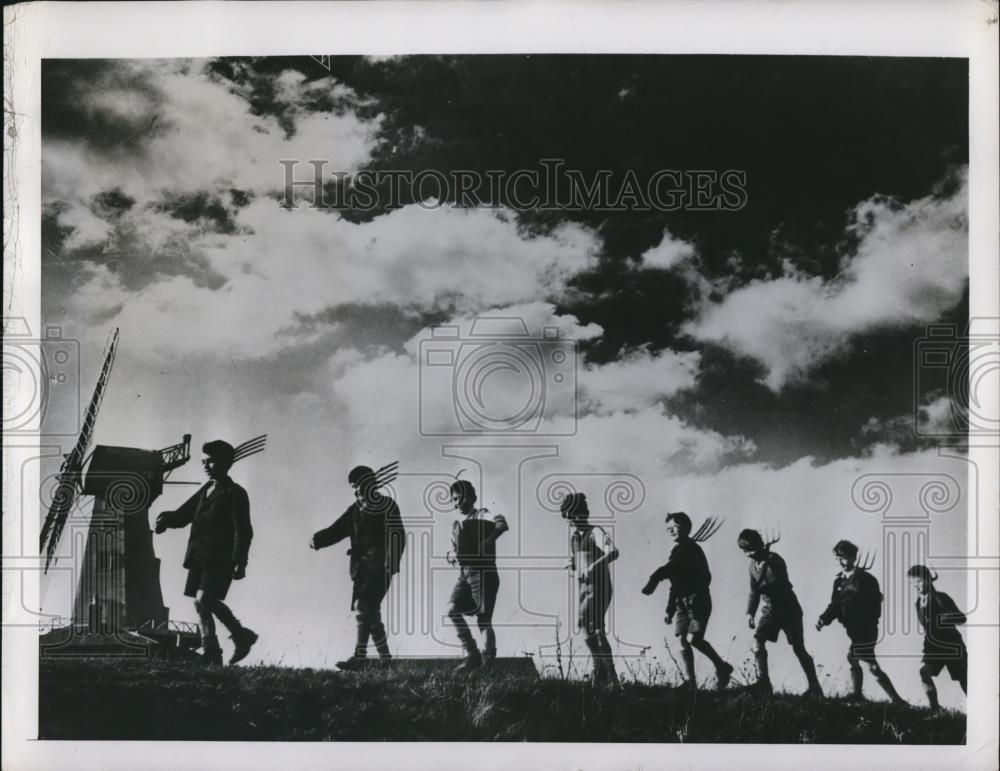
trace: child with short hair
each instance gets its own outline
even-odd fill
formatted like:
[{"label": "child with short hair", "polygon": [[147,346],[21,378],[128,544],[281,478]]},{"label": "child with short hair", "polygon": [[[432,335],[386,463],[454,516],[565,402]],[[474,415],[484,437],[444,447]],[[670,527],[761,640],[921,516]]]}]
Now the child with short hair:
[{"label": "child with short hair", "polygon": [[938,576],[924,565],[914,565],[907,572],[917,596],[915,604],[918,621],[924,632],[923,652],[920,675],[932,712],[939,709],[938,694],[933,680],[945,667],[953,680],[958,682],[963,692],[967,692],[967,651],[961,634],[955,626],[966,623],[966,618],[949,595],[936,589],[933,584]]},{"label": "child with short hair", "polygon": [[[452,525],[453,555],[448,558],[460,567],[459,576],[451,596],[449,614],[466,654],[465,660],[457,669],[462,672],[469,672],[483,665],[489,665],[497,658],[496,638],[492,620],[499,584],[499,576],[496,564],[496,539],[510,529],[506,519],[500,514],[492,515],[487,508],[476,508],[477,492],[470,481],[459,479],[450,486],[450,493],[454,507],[463,516]],[[465,619],[465,615],[475,615],[484,645],[481,653]]]},{"label": "child with short hair", "polygon": [[650,596],[662,580],[669,580],[671,584],[665,620],[669,625],[676,613],[675,635],[680,638],[682,658],[684,662],[689,688],[697,689],[693,650],[698,650],[712,662],[716,669],[718,689],[726,688],[734,668],[722,659],[704,636],[712,609],[710,590],[711,575],[706,557],[698,542],[690,537],[692,526],[691,518],[683,511],[666,515],[667,533],[675,542],[666,564],[655,570],[641,592]]},{"label": "child with short hair", "polygon": [[618,678],[614,667],[612,650],[605,631],[605,618],[613,593],[609,564],[620,555],[608,535],[604,533],[603,543],[599,543],[594,530],[604,531],[589,522],[589,509],[585,495],[581,493],[572,493],[565,496],[560,507],[561,516],[573,526],[570,542],[570,567],[578,575],[579,597],[577,625],[585,634],[585,641],[593,662],[593,684],[599,686],[618,685]]},{"label": "child with short hair", "polygon": [[905,703],[896,691],[889,677],[879,666],[874,650],[878,637],[878,626],[881,613],[882,595],[877,579],[866,570],[857,565],[858,547],[849,541],[841,540],[834,547],[833,552],[842,569],[835,578],[830,603],[818,619],[816,626],[818,631],[836,619],[843,625],[850,641],[850,645],[847,657],[849,663],[852,682],[852,696],[856,699],[863,699],[863,672],[859,662],[864,662],[881,687],[895,704]]},{"label": "child with short hair", "polygon": [[[804,645],[803,613],[789,578],[785,561],[766,544],[758,531],[745,528],[738,536],[738,546],[750,559],[750,592],[747,609],[749,627],[755,630],[755,654],[759,675],[758,685],[764,692],[771,693],[773,688],[769,677],[767,643],[777,641],[779,633],[783,631],[807,677],[807,696],[822,696],[822,690],[817,677],[814,662]],[[759,606],[761,611],[759,621],[754,621]]]}]

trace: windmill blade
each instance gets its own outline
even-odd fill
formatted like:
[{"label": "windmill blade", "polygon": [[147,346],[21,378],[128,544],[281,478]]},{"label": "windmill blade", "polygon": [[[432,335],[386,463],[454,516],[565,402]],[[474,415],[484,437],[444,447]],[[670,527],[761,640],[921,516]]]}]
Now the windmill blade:
[{"label": "windmill blade", "polygon": [[76,477],[67,474],[61,475],[53,499],[42,528],[40,540],[40,552],[44,552],[46,557],[44,571],[47,571],[54,557],[57,546],[66,521],[76,499],[78,486]]},{"label": "windmill blade", "polygon": [[82,468],[83,461],[93,437],[97,418],[104,396],[116,356],[120,330],[116,327],[109,341],[101,371],[93,394],[85,414],[82,428],[76,444],[71,452],[67,457],[64,468],[78,470]]},{"label": "windmill blade", "polygon": [[70,453],[66,455],[60,470],[59,481],[54,500],[46,516],[40,535],[40,551],[46,554],[45,573],[48,568],[54,555],[60,537],[76,496],[85,456],[92,440],[97,418],[104,396],[116,356],[119,334],[119,329],[115,328],[108,343],[104,359],[94,392],[86,410],[82,427],[76,443]]},{"label": "windmill blade", "polygon": [[260,453],[266,449],[267,434],[263,434],[246,441],[234,448],[234,453],[233,462],[236,462],[252,455]]}]

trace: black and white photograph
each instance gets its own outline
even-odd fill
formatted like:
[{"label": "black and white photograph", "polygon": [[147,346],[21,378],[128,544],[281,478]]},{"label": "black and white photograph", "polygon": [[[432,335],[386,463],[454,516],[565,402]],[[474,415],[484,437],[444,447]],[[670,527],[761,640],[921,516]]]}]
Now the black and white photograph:
[{"label": "black and white photograph", "polygon": [[[797,749],[831,744],[870,766],[995,768],[997,745],[997,468],[1000,338],[997,305],[995,62],[984,67],[979,51],[996,52],[997,4],[958,3],[970,41],[934,50],[715,48],[459,46],[419,43],[398,52],[307,30],[276,48],[138,54],[43,45],[28,86],[5,79],[5,164],[23,185],[4,184],[4,718],[18,711],[27,745],[4,738],[11,768],[45,768],[49,746],[92,768],[158,768],[174,750],[238,748],[175,767],[257,767],[266,754],[283,767],[310,767],[313,747],[338,768],[366,767],[379,752],[394,767],[455,766],[529,768],[701,767],[716,749],[738,769],[812,762]],[[151,4],[218,29],[236,4]],[[29,651],[31,700],[12,702],[13,651]],[[17,64],[20,10],[5,8],[5,62]],[[430,2],[413,40],[451,10]],[[117,760],[90,755],[95,747],[139,747]]]}]

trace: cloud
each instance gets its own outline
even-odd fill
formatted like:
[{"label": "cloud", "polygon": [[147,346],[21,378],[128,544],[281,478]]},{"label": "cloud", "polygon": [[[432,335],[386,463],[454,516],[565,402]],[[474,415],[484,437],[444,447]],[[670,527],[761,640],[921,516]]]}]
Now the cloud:
[{"label": "cloud", "polygon": [[[527,237],[504,212],[411,206],[396,210],[365,224],[354,224],[338,216],[313,210],[286,211],[267,198],[254,200],[235,214],[233,233],[221,233],[148,208],[125,216],[135,241],[118,267],[120,289],[136,290],[120,319],[147,340],[150,355],[205,351],[253,358],[337,328],[337,309],[352,305],[396,306],[408,314],[467,313],[542,298],[558,298],[572,277],[594,266],[599,242],[588,228],[568,223],[544,235]],[[85,303],[71,302],[84,317],[106,312],[98,293],[88,290]],[[104,288],[115,274],[104,271],[99,277]]]},{"label": "cloud", "polygon": [[669,350],[652,353],[645,349],[639,349],[626,354],[617,360],[601,365],[587,365],[580,373],[582,403],[587,411],[599,414],[639,410],[653,405],[662,399],[673,395],[681,390],[694,387],[701,357],[697,351],[680,353]]},{"label": "cloud", "polygon": [[[573,436],[572,440],[559,442],[564,464],[583,471],[634,468],[653,474],[720,468],[727,461],[751,457],[756,447],[743,437],[723,435],[686,424],[658,402],[695,382],[698,355],[636,350],[620,361],[580,366],[578,392],[567,379],[560,384],[552,378],[553,372],[569,372],[565,367],[550,364],[549,353],[563,349],[544,336],[543,329],[556,327],[562,340],[595,340],[603,332],[594,324],[582,324],[573,315],[557,313],[555,306],[541,302],[498,309],[479,316],[465,315],[449,319],[446,326],[457,330],[455,337],[443,337],[426,328],[406,343],[404,353],[383,351],[340,353],[331,368],[330,394],[347,416],[342,428],[350,434],[393,437],[396,454],[417,458],[443,434],[457,435],[456,441],[475,436],[462,430],[515,430],[525,441],[547,436]],[[506,361],[491,342],[505,337],[516,345],[522,339],[530,359],[542,363],[536,371],[531,365],[490,368],[491,361]],[[540,420],[527,419],[520,410],[535,404]],[[477,333],[493,347],[480,349]],[[464,367],[482,352],[487,354],[476,364]],[[544,394],[544,402],[532,402],[532,394]],[[433,357],[432,352],[452,355],[446,360]]]},{"label": "cloud", "polygon": [[640,258],[643,266],[647,268],[668,270],[677,266],[695,256],[695,248],[691,243],[675,238],[665,229],[661,242],[643,253]]},{"label": "cloud", "polygon": [[[142,203],[156,201],[166,192],[214,191],[227,188],[251,189],[259,193],[282,188],[284,176],[278,159],[325,158],[333,169],[350,170],[361,167],[376,146],[382,115],[364,119],[344,105],[361,105],[350,89],[329,77],[306,83],[298,72],[267,76],[287,107],[279,115],[258,112],[238,86],[213,76],[208,60],[130,60],[111,63],[85,77],[69,78],[57,102],[63,113],[60,124],[46,132],[42,172],[46,200],[84,200],[115,187]],[[73,132],[68,126],[76,122],[112,130]],[[309,109],[319,94],[326,97],[320,106],[338,105],[338,109]]]},{"label": "cloud", "polygon": [[922,434],[929,436],[946,436],[955,435],[958,430],[958,425],[964,421],[956,420],[957,406],[951,398],[945,395],[940,395],[928,402],[920,406],[918,411],[919,429]]},{"label": "cloud", "polygon": [[968,280],[967,173],[964,169],[954,190],[946,195],[932,195],[904,204],[877,195],[854,208],[847,234],[858,243],[852,254],[843,259],[838,275],[832,279],[805,275],[788,267],[782,277],[771,280],[757,280],[728,294],[719,301],[705,300],[698,317],[687,325],[685,330],[699,340],[711,342],[761,362],[767,370],[762,381],[775,392],[789,384],[806,380],[813,369],[847,350],[854,335],[881,329],[902,328],[934,321],[960,301]]}]

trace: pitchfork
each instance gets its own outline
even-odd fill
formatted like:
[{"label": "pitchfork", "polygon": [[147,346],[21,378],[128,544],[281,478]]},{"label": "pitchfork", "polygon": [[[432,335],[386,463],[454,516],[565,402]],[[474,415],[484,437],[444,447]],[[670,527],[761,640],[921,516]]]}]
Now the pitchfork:
[{"label": "pitchfork", "polygon": [[715,517],[708,517],[690,537],[697,542],[702,542],[706,541],[714,535],[721,527],[725,520],[720,520]]},{"label": "pitchfork", "polygon": [[268,434],[262,434],[238,445],[234,449],[233,463],[250,456],[264,451]]},{"label": "pitchfork", "polygon": [[856,567],[865,571],[870,571],[874,565],[875,557],[875,553],[866,551],[861,556],[857,562]]},{"label": "pitchfork", "polygon": [[381,467],[375,471],[375,477],[376,487],[380,488],[391,484],[398,477],[398,460]]}]

